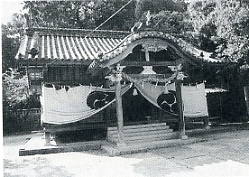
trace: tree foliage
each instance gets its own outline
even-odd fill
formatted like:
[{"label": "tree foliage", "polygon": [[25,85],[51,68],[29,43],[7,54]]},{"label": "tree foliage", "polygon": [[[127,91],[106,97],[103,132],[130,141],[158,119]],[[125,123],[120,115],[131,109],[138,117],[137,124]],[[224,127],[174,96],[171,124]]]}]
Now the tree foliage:
[{"label": "tree foliage", "polygon": [[[84,1],[29,1],[25,2],[24,9],[29,9],[29,14],[27,19],[29,26],[49,27],[68,28],[77,28],[92,29],[98,26],[108,18],[115,12],[120,8],[127,3],[127,0],[115,0],[117,1],[109,0],[104,1],[100,0],[86,0]],[[135,3],[131,3],[124,9],[110,20],[103,28],[108,29],[128,30],[134,22],[134,7]]]},{"label": "tree foliage", "polygon": [[159,13],[163,11],[168,11],[172,12],[174,11],[178,12],[182,12],[186,11],[186,5],[183,1],[177,0],[179,1],[167,0],[159,0],[155,1],[147,0],[137,0],[136,5],[135,13],[135,17],[139,20],[143,14],[144,12],[149,11],[153,14],[155,14]]},{"label": "tree foliage", "polygon": [[29,97],[28,88],[28,77],[25,75],[24,75],[23,71],[16,69],[9,68],[6,72],[2,74],[3,94],[3,99],[8,107],[13,108],[17,105],[21,103],[25,103]]},{"label": "tree foliage", "polygon": [[[15,60],[14,58],[17,52],[19,45],[19,40],[15,38],[11,38],[7,36],[7,34],[2,33],[2,70],[3,72],[7,70],[8,68],[16,66],[15,65]],[[2,29],[4,28],[2,25]]]},{"label": "tree foliage", "polygon": [[18,50],[20,43],[20,39],[24,32],[26,27],[26,23],[25,16],[22,14],[14,14],[12,18],[12,21],[8,23],[5,25],[2,24],[1,28],[2,32],[2,71],[5,72],[8,68],[12,68],[15,67],[15,56]]},{"label": "tree foliage", "polygon": [[[199,46],[205,50],[214,52],[216,57],[223,59],[228,59],[236,62],[239,58],[243,58],[248,50],[248,40],[249,34],[248,27],[249,23],[248,19],[249,13],[248,5],[246,1],[240,1],[236,0],[228,1],[223,0],[203,1],[199,1],[191,2],[188,6],[188,10],[189,18],[185,19],[193,24],[193,29],[192,36],[202,39],[200,41]],[[202,44],[205,42],[210,44]]]},{"label": "tree foliage", "polygon": [[[84,1],[29,1],[25,2],[24,9],[28,9],[29,11],[27,18],[29,26],[71,28],[76,28],[93,29],[101,24],[112,15],[116,12],[124,5],[129,2],[126,0],[86,0]],[[178,31],[179,27],[182,28],[184,26],[177,23],[181,23],[184,14],[180,14],[186,10],[186,4],[181,0],[174,1],[172,0],[159,0],[155,1],[145,0],[135,0],[130,3],[106,23],[101,29],[118,30],[130,30],[133,25],[142,18],[144,18],[144,12],[150,11],[155,17],[152,19],[158,24],[155,29],[171,29],[168,27],[174,24],[173,31],[174,32]],[[172,13],[173,12],[179,12],[177,13]]]},{"label": "tree foliage", "polygon": [[160,0],[156,1],[144,0],[138,0],[136,4],[135,15],[135,16],[137,20],[135,21],[140,22],[140,25],[143,24],[142,29],[144,28],[148,28],[165,32],[173,34],[181,34],[188,30],[189,26],[188,22],[184,22],[183,20],[185,15],[186,15],[186,3],[184,3],[184,1],[179,0],[175,1],[171,0]]}]

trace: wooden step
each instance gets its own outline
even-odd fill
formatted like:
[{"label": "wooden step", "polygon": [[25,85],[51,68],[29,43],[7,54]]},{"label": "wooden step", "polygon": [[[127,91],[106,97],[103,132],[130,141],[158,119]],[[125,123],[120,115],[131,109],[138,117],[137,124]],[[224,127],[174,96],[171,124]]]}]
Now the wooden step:
[{"label": "wooden step", "polygon": [[[124,130],[129,129],[141,129],[145,128],[158,127],[166,127],[164,126],[169,127],[165,125],[167,124],[165,123],[157,123],[153,124],[148,124],[136,125],[124,126],[123,128]],[[107,131],[108,130],[109,131],[113,131],[117,130],[117,127],[108,127]]]}]

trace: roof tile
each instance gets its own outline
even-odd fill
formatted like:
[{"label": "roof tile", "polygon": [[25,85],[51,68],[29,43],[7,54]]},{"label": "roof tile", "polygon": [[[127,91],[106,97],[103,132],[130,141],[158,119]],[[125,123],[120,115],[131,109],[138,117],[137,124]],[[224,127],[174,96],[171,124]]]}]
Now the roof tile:
[{"label": "roof tile", "polygon": [[[77,30],[69,29],[47,29],[39,28],[40,29],[33,28],[28,30],[26,35],[23,38],[18,52],[16,56],[17,59],[22,59],[26,60],[33,59],[43,60],[41,59],[50,60],[90,60],[97,59],[100,52],[105,53],[111,50],[120,43],[123,38],[129,34],[125,32],[109,31],[99,31],[95,32],[87,37],[85,36],[91,31],[76,29]],[[34,48],[39,52],[34,56],[31,55],[30,52]]]}]

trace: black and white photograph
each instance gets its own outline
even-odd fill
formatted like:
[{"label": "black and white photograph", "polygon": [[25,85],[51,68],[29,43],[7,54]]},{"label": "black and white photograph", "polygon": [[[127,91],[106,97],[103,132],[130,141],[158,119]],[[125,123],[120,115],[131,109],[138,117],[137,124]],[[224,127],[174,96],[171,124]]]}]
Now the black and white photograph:
[{"label": "black and white photograph", "polygon": [[2,100],[1,106],[2,110],[2,176],[7,177],[238,177],[249,176],[249,0],[88,0],[8,1],[1,1],[1,12]]}]

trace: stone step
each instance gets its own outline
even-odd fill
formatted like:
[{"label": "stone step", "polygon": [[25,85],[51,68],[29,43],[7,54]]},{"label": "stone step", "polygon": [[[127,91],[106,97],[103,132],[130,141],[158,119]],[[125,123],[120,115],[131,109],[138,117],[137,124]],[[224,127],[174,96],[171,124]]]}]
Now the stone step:
[{"label": "stone step", "polygon": [[[177,136],[178,136],[176,132],[170,132],[172,133],[160,134],[154,134],[150,135],[146,134],[142,136],[143,135],[139,136],[135,136],[127,137],[125,136],[124,138],[125,142],[150,142],[162,140],[173,139],[177,138]],[[117,142],[118,140],[118,138],[116,137],[110,137],[108,140],[112,142]]]},{"label": "stone step", "polygon": [[[126,134],[141,132],[146,133],[146,132],[157,131],[163,131],[161,130],[167,131],[171,131],[171,129],[169,129],[169,126],[160,126],[158,127],[143,127],[139,129],[125,129],[122,131]],[[108,131],[108,134],[111,135],[115,135],[119,132],[116,130],[111,130],[113,131]]]},{"label": "stone step", "polygon": [[[126,137],[138,136],[151,135],[159,135],[163,134],[162,135],[173,132],[173,130],[171,129],[158,129],[160,130],[156,129],[158,130],[152,129],[151,129],[147,131],[137,131],[139,130],[135,131],[124,131],[125,138]],[[111,131],[113,132],[108,132],[107,136],[111,138],[111,137],[113,138],[117,138],[118,136],[118,132],[116,131]]]},{"label": "stone step", "polygon": [[116,146],[110,143],[111,144],[108,144],[101,146],[101,149],[107,152],[109,156],[115,156],[129,154],[137,153],[142,152],[146,152],[149,150],[154,149],[171,147],[175,147],[183,145],[195,143],[199,141],[203,141],[204,140],[194,139],[196,138],[192,138],[188,140],[176,139],[166,140],[162,140],[150,142],[142,142],[126,143],[126,145],[122,146]]},{"label": "stone step", "polygon": [[[165,123],[156,123],[152,124],[148,124],[136,125],[125,126],[124,125],[123,130],[138,129],[142,129],[145,128],[145,129],[147,128],[156,127],[160,128],[158,127],[169,127],[165,125],[167,124]],[[111,131],[117,131],[117,127],[108,127],[108,129],[106,130]]]},{"label": "stone step", "polygon": [[[152,124],[132,125],[123,127],[124,141],[127,143],[135,142],[133,143],[140,142],[150,142],[164,140],[173,139],[177,138],[178,135],[164,123],[154,123]],[[117,127],[108,127],[107,136],[107,140],[111,142],[117,143],[118,141],[118,134]]]}]

